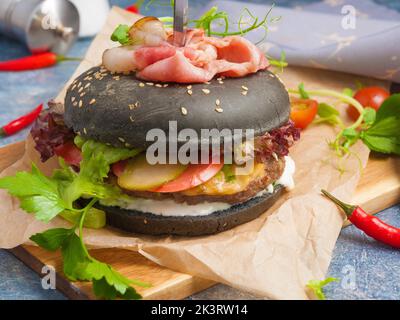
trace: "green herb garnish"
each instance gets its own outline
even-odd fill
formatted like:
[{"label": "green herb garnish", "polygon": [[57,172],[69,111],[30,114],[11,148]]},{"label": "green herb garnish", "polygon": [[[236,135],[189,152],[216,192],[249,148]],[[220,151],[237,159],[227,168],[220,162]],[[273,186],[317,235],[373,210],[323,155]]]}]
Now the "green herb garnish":
[{"label": "green herb garnish", "polygon": [[330,105],[326,103],[319,103],[318,108],[318,118],[312,122],[316,124],[321,123],[327,123],[333,125],[339,125],[342,127],[344,127],[343,121],[341,120],[339,111],[337,109]]},{"label": "green herb garnish", "polygon": [[[280,19],[280,17],[275,17],[269,18],[274,5],[273,4],[261,20],[256,16],[247,8],[244,9],[237,23],[230,23],[228,12],[218,10],[218,7],[214,6],[197,19],[191,20],[187,24],[196,28],[202,28],[208,36],[219,36],[223,37],[236,35],[240,35],[242,36],[254,30],[261,28],[265,30],[264,36],[258,43],[264,40],[268,31],[268,23],[274,23]],[[119,42],[123,45],[130,43],[128,32],[130,30],[124,25],[119,25],[111,37],[111,40]],[[170,6],[172,9],[174,5],[174,0],[164,2],[156,0],[150,0],[146,5],[145,9],[148,10],[150,6],[154,5],[163,6]],[[163,17],[158,20],[165,22],[167,27],[172,27],[173,23],[173,17]],[[237,24],[237,30],[230,31],[230,24]],[[214,29],[215,25],[218,27],[223,27],[223,31],[218,31]]]},{"label": "green herb garnish", "polygon": [[[350,92],[341,93],[331,90],[305,90],[304,86],[300,85],[298,90],[289,89],[289,93],[301,95],[303,97],[310,96],[331,97],[339,99],[339,101],[349,104],[356,108],[360,115],[356,122],[347,128],[343,127],[334,141],[330,142],[330,146],[334,149],[340,158],[350,153],[349,148],[360,139],[372,150],[382,153],[400,155],[400,94],[393,95],[386,99],[377,111],[371,108],[365,108],[356,100],[350,96]],[[338,112],[333,111],[332,108],[325,104],[320,104],[319,109],[319,113],[322,118],[321,122],[327,122],[334,125],[342,123],[335,121],[333,117],[338,115]]]},{"label": "green herb garnish", "polygon": [[[81,146],[83,159],[80,164],[80,172],[76,173],[60,159],[60,169],[55,170],[52,177],[45,177],[33,163],[31,172],[19,172],[14,176],[5,177],[0,179],[0,187],[19,199],[21,208],[30,213],[34,214],[36,219],[47,222],[59,215],[73,223],[73,227],[69,229],[60,228],[52,229],[32,236],[31,240],[47,250],[54,251],[61,248],[64,274],[71,280],[92,281],[94,293],[100,298],[113,299],[117,297],[129,299],[137,299],[141,297],[131,285],[148,286],[148,284],[128,279],[117,272],[110,266],[91,257],[84,243],[83,236],[83,227],[86,226],[98,228],[103,226],[105,222],[104,212],[93,207],[99,199],[111,199],[120,196],[120,190],[104,182],[104,178],[107,177],[111,164],[134,156],[140,151],[112,147],[92,140],[85,141],[78,136],[75,140],[76,145]],[[93,199],[83,208],[78,208],[74,202],[80,198]]]},{"label": "green herb garnish", "polygon": [[307,287],[312,290],[316,297],[320,300],[324,300],[326,299],[325,295],[323,291],[323,288],[330,283],[333,282],[339,281],[339,279],[337,278],[330,277],[326,279],[321,281],[317,280],[311,280],[307,283]]},{"label": "green herb garnish", "polygon": [[119,42],[122,45],[127,45],[131,43],[129,32],[130,27],[127,25],[120,24],[114,31],[111,36],[111,40],[115,42]]}]

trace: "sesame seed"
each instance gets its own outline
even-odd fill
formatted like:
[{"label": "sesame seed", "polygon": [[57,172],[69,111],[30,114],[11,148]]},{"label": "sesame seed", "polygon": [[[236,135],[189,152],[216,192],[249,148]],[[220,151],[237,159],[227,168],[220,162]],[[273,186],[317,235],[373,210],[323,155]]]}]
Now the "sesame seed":
[{"label": "sesame seed", "polygon": [[114,80],[119,81],[120,80],[120,76],[114,76],[113,78]]},{"label": "sesame seed", "polygon": [[221,102],[220,103],[220,99],[217,99],[215,102],[216,106],[220,106]]},{"label": "sesame seed", "polygon": [[165,88],[169,86],[169,84],[164,84],[163,87]]},{"label": "sesame seed", "polygon": [[80,81],[77,86],[78,86],[79,89],[82,85],[82,83]]},{"label": "sesame seed", "polygon": [[208,81],[206,82],[204,83],[208,85],[211,83]]},{"label": "sesame seed", "polygon": [[144,224],[147,224],[148,223],[147,219],[144,219],[143,223],[144,221]]},{"label": "sesame seed", "polygon": [[140,106],[140,102],[138,100],[136,103],[135,101],[135,106],[136,108]]},{"label": "sesame seed", "polygon": [[80,109],[83,105],[83,101],[81,99],[79,102],[79,107]]},{"label": "sesame seed", "polygon": [[139,87],[145,87],[145,84],[141,82],[140,84],[139,82]]},{"label": "sesame seed", "polygon": [[84,87],[85,89],[89,87],[91,84],[92,83],[87,83]]},{"label": "sesame seed", "polygon": [[249,87],[244,86],[241,86],[242,89],[246,91],[250,90],[247,88]]},{"label": "sesame seed", "polygon": [[155,86],[159,88],[160,88],[164,87],[160,84],[156,84]]},{"label": "sesame seed", "polygon": [[128,106],[130,110],[133,110],[135,107],[135,105],[133,104],[129,104]]},{"label": "sesame seed", "polygon": [[202,89],[203,93],[207,95],[211,92],[210,91],[209,89]]},{"label": "sesame seed", "polygon": [[78,91],[78,93],[81,93],[83,91],[83,87],[80,87]]},{"label": "sesame seed", "polygon": [[188,91],[187,89],[187,94],[192,95],[193,93],[193,91],[189,89]]},{"label": "sesame seed", "polygon": [[150,82],[147,82],[146,85],[150,86],[154,86],[154,83]]},{"label": "sesame seed", "polygon": [[76,134],[80,136],[81,134],[81,132],[80,131],[75,132],[78,133]]},{"label": "sesame seed", "polygon": [[82,97],[87,93],[84,92],[83,91],[80,95],[80,97]]},{"label": "sesame seed", "polygon": [[215,108],[215,111],[219,113],[222,113],[223,111],[223,109],[219,107]]},{"label": "sesame seed", "polygon": [[121,138],[123,137],[118,137],[118,140],[124,143],[125,143],[125,139]]},{"label": "sesame seed", "polygon": [[240,93],[244,96],[247,96],[248,91],[243,91]]},{"label": "sesame seed", "polygon": [[192,89],[192,85],[190,85],[188,86],[187,87],[188,90]]},{"label": "sesame seed", "polygon": [[220,83],[218,84],[223,84],[225,83],[221,80],[222,81],[217,81]]},{"label": "sesame seed", "polygon": [[94,98],[90,100],[89,104],[91,105],[95,103],[96,102],[96,98],[95,100]]},{"label": "sesame seed", "polygon": [[86,128],[83,128],[83,131],[86,136],[87,132]]},{"label": "sesame seed", "polygon": [[223,80],[220,76],[218,79],[217,77],[217,81],[222,81]]},{"label": "sesame seed", "polygon": [[91,70],[86,73],[89,75],[90,75],[95,71]]},{"label": "sesame seed", "polygon": [[135,121],[133,117],[131,115],[129,118],[131,122],[134,122]]},{"label": "sesame seed", "polygon": [[272,79],[273,77],[274,79],[275,75],[271,73],[269,75]]},{"label": "sesame seed", "polygon": [[77,85],[75,84],[74,84],[71,89],[71,90],[75,90],[75,89]]},{"label": "sesame seed", "polygon": [[125,143],[125,147],[129,148],[131,145],[129,143]]},{"label": "sesame seed", "polygon": [[186,116],[188,113],[187,109],[185,107],[181,107],[181,113]]},{"label": "sesame seed", "polygon": [[71,96],[71,102],[74,102],[76,99],[77,98],[73,96],[72,98]]},{"label": "sesame seed", "polygon": [[75,105],[75,107],[79,104],[75,101],[73,104],[74,107]]}]

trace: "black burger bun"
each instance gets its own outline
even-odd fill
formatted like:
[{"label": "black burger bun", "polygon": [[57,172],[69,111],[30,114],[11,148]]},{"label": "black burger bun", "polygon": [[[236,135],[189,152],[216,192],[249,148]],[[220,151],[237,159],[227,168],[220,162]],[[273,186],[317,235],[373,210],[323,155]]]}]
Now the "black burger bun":
[{"label": "black burger bun", "polygon": [[132,210],[123,209],[118,207],[109,207],[96,204],[96,207],[106,212],[106,217],[107,225],[132,233],[136,233],[152,235],[200,236],[213,234],[225,231],[255,219],[268,210],[273,205],[283,192],[284,188],[280,185],[274,186],[274,192],[265,194],[251,199],[243,203],[237,204],[225,210],[218,211],[208,215],[200,216],[164,216]]},{"label": "black burger bun", "polygon": [[[263,71],[241,78],[214,79],[208,84],[195,84],[191,85],[171,83],[167,84],[146,82],[138,79],[133,75],[113,74],[101,67],[94,67],[83,73],[72,83],[67,92],[65,100],[65,123],[77,133],[86,138],[110,144],[117,147],[147,148],[154,141],[146,141],[146,135],[149,130],[157,128],[168,134],[169,121],[177,121],[177,131],[187,128],[194,129],[200,139],[202,129],[253,129],[256,137],[283,125],[288,121],[290,112],[289,96],[284,86],[276,75],[268,71]],[[178,146],[185,143],[187,139],[178,139]],[[200,141],[191,141],[199,144]]]}]

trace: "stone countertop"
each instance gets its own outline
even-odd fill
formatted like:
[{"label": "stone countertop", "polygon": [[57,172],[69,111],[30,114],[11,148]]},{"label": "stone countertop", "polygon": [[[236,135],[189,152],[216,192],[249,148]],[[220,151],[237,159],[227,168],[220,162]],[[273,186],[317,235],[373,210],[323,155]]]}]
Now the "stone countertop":
[{"label": "stone countertop", "polygon": [[[369,238],[354,227],[350,226],[342,230],[334,251],[333,258],[328,272],[328,276],[340,278],[340,281],[329,284],[325,291],[328,299],[400,299],[400,252],[380,244]],[[0,73],[0,124],[7,123],[42,102],[47,101],[56,95],[72,74],[78,63],[74,62],[66,62],[49,69],[19,73]],[[64,295],[56,290],[42,290],[40,277],[5,250],[0,250],[0,299],[66,299]],[[252,299],[255,297],[223,285],[218,285],[194,295],[188,299]],[[17,42],[0,36],[0,60],[6,60],[29,54],[25,48]],[[400,205],[381,211],[378,216],[389,223],[400,227]],[[91,38],[78,41],[67,55],[77,57],[83,56],[91,41]],[[278,5],[293,6],[312,5],[317,6],[321,2],[313,0],[275,1]],[[22,140],[27,134],[28,128],[15,135],[1,140],[0,146]],[[375,2],[400,11],[400,1],[375,0]],[[148,15],[166,15],[164,7],[156,7],[144,12]],[[112,5],[126,6],[133,2],[128,0],[111,0]],[[204,6],[208,0],[194,1],[196,7]],[[336,0],[328,0],[323,2],[333,4]],[[252,0],[252,2],[266,2],[262,0]]]}]

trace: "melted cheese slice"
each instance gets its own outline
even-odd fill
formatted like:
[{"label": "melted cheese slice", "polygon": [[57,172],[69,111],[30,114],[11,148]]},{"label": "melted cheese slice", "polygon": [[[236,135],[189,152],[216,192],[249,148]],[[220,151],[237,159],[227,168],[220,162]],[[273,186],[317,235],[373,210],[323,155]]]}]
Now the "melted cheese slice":
[{"label": "melted cheese slice", "polygon": [[[263,177],[265,174],[265,164],[261,163],[256,163],[248,174],[243,175],[235,175],[235,179],[232,181],[226,181],[225,176],[223,171],[220,171],[218,174],[208,181],[196,187],[182,192],[182,194],[189,196],[204,195],[228,195],[235,194],[242,191],[246,190],[250,183],[253,181]],[[238,168],[234,166],[233,169],[237,172]]]}]

